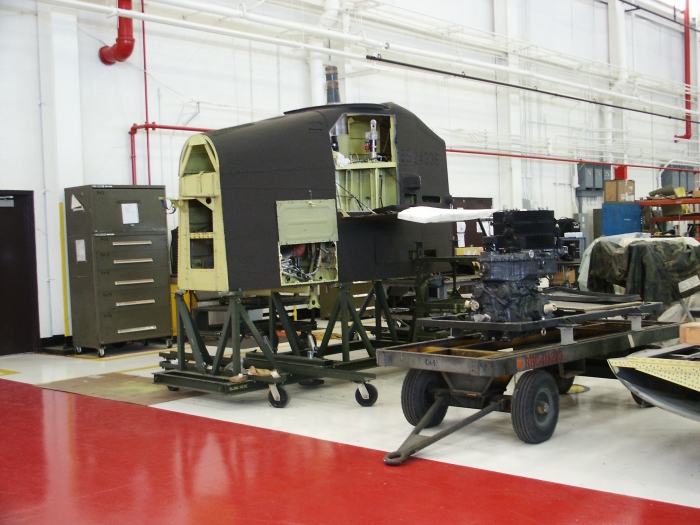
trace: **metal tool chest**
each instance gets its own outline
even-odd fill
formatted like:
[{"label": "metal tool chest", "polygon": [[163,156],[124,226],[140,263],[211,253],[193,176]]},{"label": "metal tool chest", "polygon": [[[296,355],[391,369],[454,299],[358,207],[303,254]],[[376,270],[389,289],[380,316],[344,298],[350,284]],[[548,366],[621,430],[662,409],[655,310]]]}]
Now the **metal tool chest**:
[{"label": "metal tool chest", "polygon": [[99,186],[93,185],[65,189],[67,237],[67,250],[70,284],[73,342],[78,352],[85,348],[98,349],[98,355],[103,356],[106,345],[157,338],[172,338],[166,215],[163,204],[165,186]]}]

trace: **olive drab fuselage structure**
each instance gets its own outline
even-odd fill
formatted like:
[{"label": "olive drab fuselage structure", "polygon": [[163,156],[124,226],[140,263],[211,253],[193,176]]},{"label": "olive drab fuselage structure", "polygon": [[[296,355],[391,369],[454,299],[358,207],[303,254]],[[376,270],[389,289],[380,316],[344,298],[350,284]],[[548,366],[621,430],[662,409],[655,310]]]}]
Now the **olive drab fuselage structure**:
[{"label": "olive drab fuselage structure", "polygon": [[397,219],[397,211],[414,205],[450,208],[445,143],[413,114],[398,105],[388,103],[332,105],[291,111],[279,117],[197,135],[190,138],[183,149],[180,162],[178,285],[182,289],[218,291],[243,291],[270,290],[337,282],[367,281],[413,275],[412,260],[422,255],[442,257],[452,255],[451,224],[416,224]]}]

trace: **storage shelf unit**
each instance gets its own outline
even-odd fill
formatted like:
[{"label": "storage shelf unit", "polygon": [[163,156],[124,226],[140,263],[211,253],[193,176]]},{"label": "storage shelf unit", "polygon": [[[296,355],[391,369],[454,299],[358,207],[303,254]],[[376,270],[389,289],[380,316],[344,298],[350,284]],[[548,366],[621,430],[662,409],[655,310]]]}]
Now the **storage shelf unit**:
[{"label": "storage shelf unit", "polygon": [[66,215],[73,340],[74,346],[85,348],[102,348],[107,345],[132,341],[172,337],[166,216],[163,208],[164,186],[83,186],[65,189]]},{"label": "storage shelf unit", "polygon": [[650,220],[651,223],[682,222],[695,221],[700,221],[700,198],[683,197],[674,199],[647,199],[635,201],[639,204],[644,207],[666,206],[683,205],[693,206],[693,212],[669,215],[658,217],[652,217]]}]

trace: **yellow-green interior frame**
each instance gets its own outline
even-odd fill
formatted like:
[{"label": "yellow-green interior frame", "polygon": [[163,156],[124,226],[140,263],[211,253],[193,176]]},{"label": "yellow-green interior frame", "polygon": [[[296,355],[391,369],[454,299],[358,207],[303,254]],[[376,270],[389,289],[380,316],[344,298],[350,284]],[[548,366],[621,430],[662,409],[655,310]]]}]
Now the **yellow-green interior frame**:
[{"label": "yellow-green interior frame", "polygon": [[[338,209],[345,211],[368,211],[367,208],[372,209],[399,204],[399,191],[396,156],[395,135],[395,116],[387,116],[390,120],[390,138],[391,162],[372,162],[352,163],[343,167],[336,165],[335,173],[337,185],[336,190]],[[369,122],[372,118],[381,119],[387,117],[383,115],[358,114],[347,114],[348,124],[348,140],[339,141],[341,153],[343,149],[352,149],[351,144],[361,141],[364,145],[364,131],[360,134],[351,132],[350,120],[357,117],[367,119],[367,131],[369,131]],[[359,205],[353,196],[357,196],[364,205]],[[368,204],[365,199],[370,199]]]},{"label": "yellow-green interior frame", "polygon": [[[180,196],[177,202],[179,214],[178,270],[178,288],[187,290],[224,291],[229,290],[222,208],[219,162],[215,147],[206,135],[198,134],[188,140],[181,154],[179,169],[180,183]],[[213,247],[214,269],[191,268],[190,240],[213,239]],[[212,232],[190,232],[189,205],[194,199],[212,211]]]}]

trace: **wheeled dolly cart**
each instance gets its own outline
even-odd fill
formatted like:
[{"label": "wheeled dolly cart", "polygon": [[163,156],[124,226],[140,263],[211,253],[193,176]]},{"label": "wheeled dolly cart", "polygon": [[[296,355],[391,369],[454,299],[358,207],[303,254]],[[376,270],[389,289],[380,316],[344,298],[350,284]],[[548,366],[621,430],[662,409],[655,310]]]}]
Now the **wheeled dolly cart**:
[{"label": "wheeled dolly cart", "polygon": [[[322,378],[334,378],[358,383],[355,399],[362,406],[372,406],[378,398],[377,389],[368,382],[377,377],[364,369],[376,367],[375,346],[394,344],[398,341],[381,283],[373,283],[372,291],[358,313],[354,308],[348,285],[342,284],[321,343],[317,345],[308,323],[300,329],[302,336],[297,335],[298,324],[291,320],[284,307],[289,303],[281,294],[274,292],[264,299],[270,311],[269,326],[264,330],[251,319],[244,301],[250,300],[237,291],[225,295],[229,303],[215,354],[211,355],[207,349],[202,336],[184,300],[182,291],[175,292],[178,329],[177,350],[159,354],[165,359],[159,365],[165,370],[154,374],[154,383],[165,385],[172,390],[186,389],[232,396],[257,390],[269,390],[268,399],[273,407],[284,408],[291,398],[283,386],[296,383],[311,386],[323,383]],[[370,340],[360,318],[372,298],[376,298],[374,339]],[[246,332],[253,337],[260,350],[241,355],[241,339]],[[290,345],[290,352],[278,352],[277,328],[283,328]],[[329,345],[336,320],[341,320],[341,345]],[[351,359],[350,352],[359,349],[367,350],[368,357]],[[253,368],[265,370],[265,375],[242,375],[243,370]],[[385,340],[381,320],[382,313],[387,317],[389,338]],[[223,356],[229,337],[232,341],[232,357]],[[191,352],[185,352],[184,339],[190,340]],[[334,353],[342,353],[342,359],[327,359]],[[350,341],[356,332],[360,341]]]},{"label": "wheeled dolly cart", "polygon": [[[601,309],[543,320],[519,323],[472,322],[456,316],[433,319],[422,319],[417,322],[452,329],[454,337],[428,342],[409,344],[376,350],[378,366],[395,366],[409,368],[401,392],[402,409],[407,421],[416,426],[399,449],[386,455],[384,460],[387,465],[403,464],[410,456],[494,411],[510,412],[514,431],[523,442],[534,444],[548,440],[554,432],[558,418],[560,394],[568,391],[577,375],[613,377],[605,359],[626,355],[652,344],[678,337],[679,324],[643,321],[644,316],[663,307],[662,303],[644,303],[640,302],[608,305]],[[475,413],[431,436],[421,436],[421,430],[439,425],[443,420],[449,406],[479,409]],[[507,340],[481,340],[480,333],[508,333]],[[506,387],[517,373],[523,373],[518,380],[512,395],[505,395]]]}]

